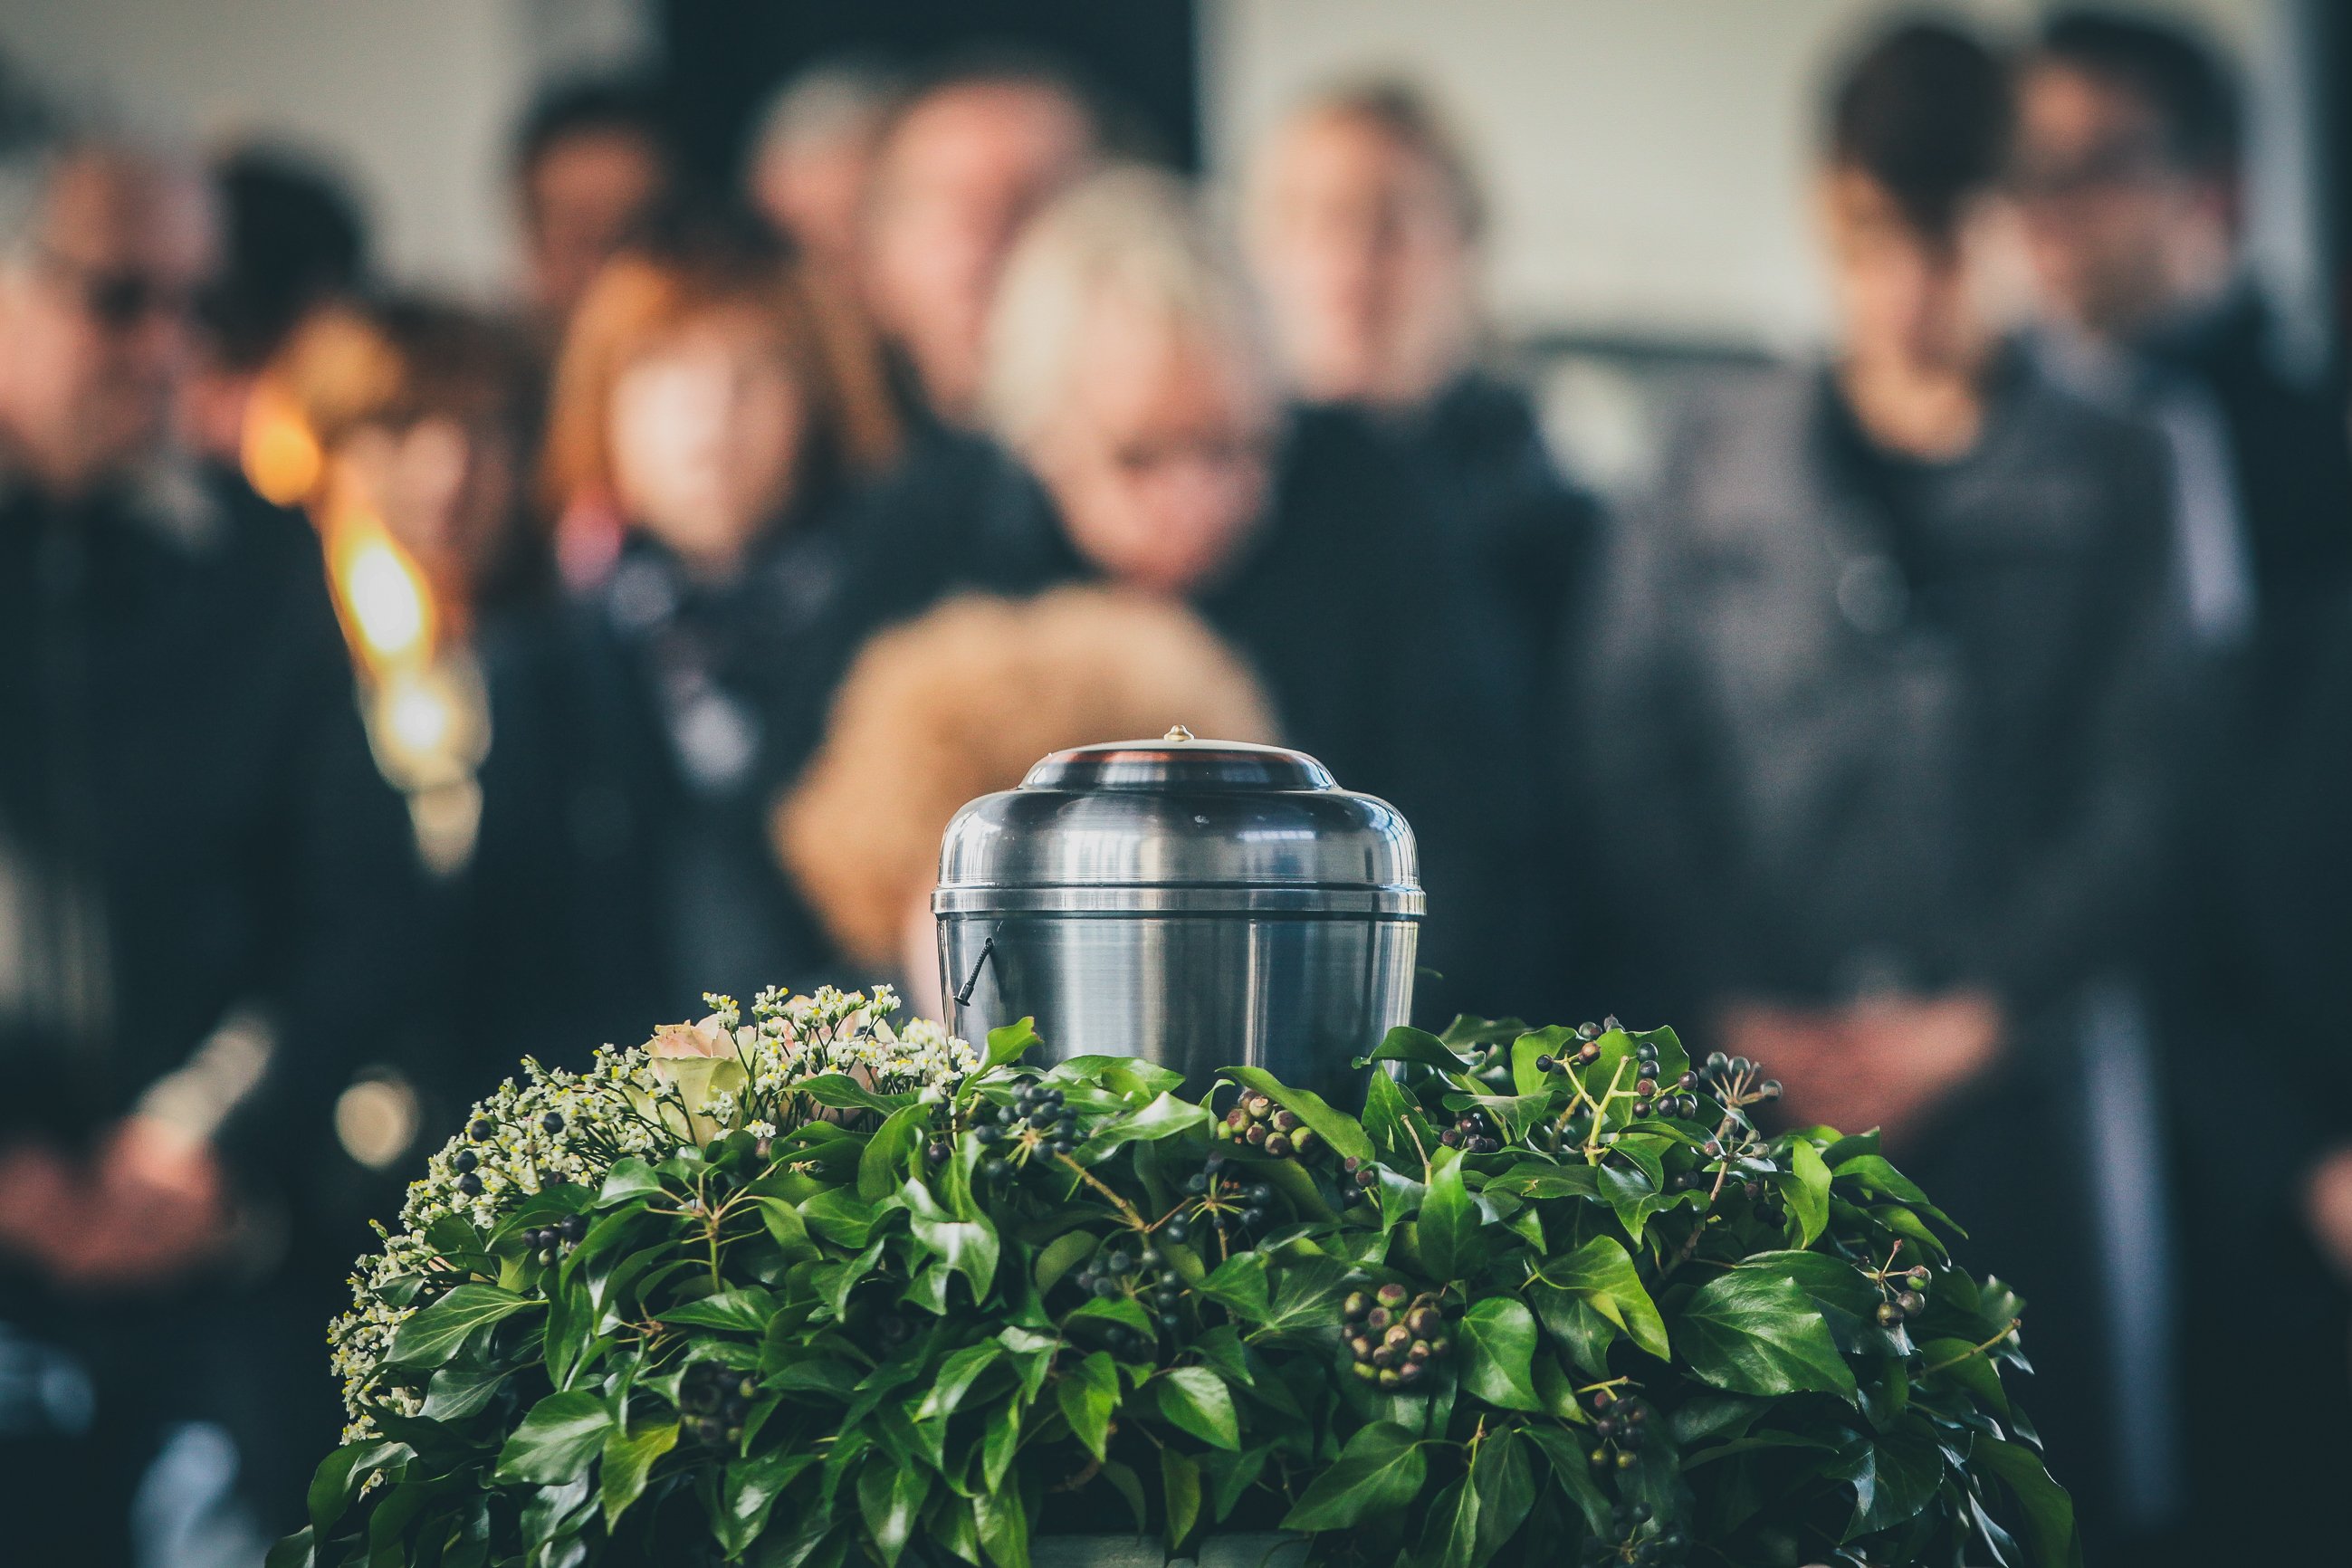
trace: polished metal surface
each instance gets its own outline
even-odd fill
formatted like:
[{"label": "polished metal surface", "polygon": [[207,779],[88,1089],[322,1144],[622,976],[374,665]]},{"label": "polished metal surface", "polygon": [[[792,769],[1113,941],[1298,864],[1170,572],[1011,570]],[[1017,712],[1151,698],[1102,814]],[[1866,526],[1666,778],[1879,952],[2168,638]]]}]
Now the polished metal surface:
[{"label": "polished metal surface", "polygon": [[971,802],[947,829],[934,904],[951,1024],[967,1037],[1033,1016],[1051,1054],[1140,1056],[1182,1071],[1198,1089],[1217,1067],[1245,1062],[1354,1103],[1361,1079],[1349,1066],[1410,1013],[1418,922],[1423,910],[1411,826],[1384,801],[1343,790],[1312,757],[1276,748],[1193,739],[1180,730],[1162,741],[1118,742],[1059,752],[1037,763],[1019,788]]}]

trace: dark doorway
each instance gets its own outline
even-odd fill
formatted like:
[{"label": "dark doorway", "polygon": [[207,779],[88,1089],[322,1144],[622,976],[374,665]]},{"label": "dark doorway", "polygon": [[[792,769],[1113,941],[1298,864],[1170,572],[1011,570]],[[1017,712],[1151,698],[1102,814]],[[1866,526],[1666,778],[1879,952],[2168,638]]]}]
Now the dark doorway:
[{"label": "dark doorway", "polygon": [[750,5],[740,0],[664,0],[662,20],[669,81],[685,153],[698,174],[722,185],[732,182],[751,118],[775,86],[817,60],[852,51],[918,68],[926,61],[958,49],[993,44],[1036,49],[1063,61],[1136,114],[1157,150],[1184,170],[1197,166],[1199,139],[1193,0],[788,0]]}]

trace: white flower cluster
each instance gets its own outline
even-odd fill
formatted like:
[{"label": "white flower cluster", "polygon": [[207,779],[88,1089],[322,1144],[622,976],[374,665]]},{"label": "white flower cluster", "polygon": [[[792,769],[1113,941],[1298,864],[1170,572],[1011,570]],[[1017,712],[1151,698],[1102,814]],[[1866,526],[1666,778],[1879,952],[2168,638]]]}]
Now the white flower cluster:
[{"label": "white flower cluster", "polygon": [[[439,1277],[460,1281],[425,1233],[444,1215],[460,1218],[484,1237],[523,1199],[558,1184],[598,1187],[614,1162],[629,1154],[661,1159],[680,1144],[740,1130],[765,1140],[808,1122],[820,1110],[798,1087],[813,1078],[845,1073],[877,1092],[947,1094],[981,1064],[973,1047],[927,1019],[894,1031],[888,1020],[900,1005],[890,986],[876,985],[871,994],[824,987],[806,996],[770,988],[755,998],[751,1026],[729,996],[705,995],[711,1014],[698,1024],[667,1026],[644,1047],[601,1047],[584,1074],[523,1061],[525,1082],[509,1079],[474,1108],[463,1131],[428,1159],[425,1175],[409,1185],[397,1234],[376,1227],[384,1246],[352,1276],[354,1307],[329,1329],[331,1359],[352,1420],[345,1440],[373,1434],[365,1405],[372,1400],[413,1415],[422,1394],[380,1384],[376,1374],[400,1327],[419,1305],[439,1296]],[[683,1063],[726,1069],[725,1088],[710,1074],[682,1078]]]}]

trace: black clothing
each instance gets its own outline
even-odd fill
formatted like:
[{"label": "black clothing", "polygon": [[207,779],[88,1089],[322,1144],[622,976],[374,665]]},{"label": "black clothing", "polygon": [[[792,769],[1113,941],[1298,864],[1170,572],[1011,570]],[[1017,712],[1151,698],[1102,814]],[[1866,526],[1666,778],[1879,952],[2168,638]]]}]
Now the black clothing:
[{"label": "black clothing", "polygon": [[[2190,1549],[2196,1560],[2321,1561],[2336,1548],[2330,1523],[2315,1507],[2245,1510],[2245,1496],[2319,1497],[2352,1460],[2352,1394],[2346,1379],[2347,1308],[2343,1286],[2315,1251],[2302,1212],[2303,1185],[2319,1152],[2352,1141],[2352,1122],[2329,1088],[2352,1081],[2352,1054],[2342,1046],[2342,1022],[2352,1008],[2352,846],[2347,845],[2352,780],[2352,453],[2343,382],[2333,375],[2302,385],[2273,367],[2260,302],[2245,291],[2138,344],[2148,374],[2196,387],[2219,416],[2253,594],[2251,636],[2210,658],[2210,695],[2218,710],[2181,763],[2190,786],[2168,921],[2154,959],[2175,1075],[2195,1082],[2219,1061],[2267,1060],[2312,1089],[2276,1096],[2267,1138],[2218,1147],[2189,1111],[2178,1140],[2187,1228],[2200,1238],[2200,1268],[2238,1281],[2265,1302],[2264,1368],[2251,1378],[2244,1416],[2272,1436],[2262,1456],[2201,1425],[2190,1441],[2190,1463],[2200,1482]],[[2183,1333],[2190,1344],[2211,1344],[2236,1328],[2230,1308],[2208,1291],[2187,1292]]]},{"label": "black clothing", "polygon": [[1870,448],[1826,374],[1780,374],[1743,384],[1697,409],[1671,452],[1661,496],[1613,536],[1586,714],[1591,791],[1583,797],[1612,860],[1609,901],[1643,933],[1653,1001],[1696,1037],[1733,999],[1833,1005],[1879,987],[1931,994],[1966,986],[1996,993],[2010,1027],[2003,1064],[1941,1112],[1900,1161],[1972,1233],[1960,1256],[2011,1280],[2030,1301],[2026,1339],[2041,1373],[2027,1400],[2084,1516],[2087,1542],[2108,1542],[2121,1496],[2097,1201],[2101,1173],[2085,1156],[2095,1082],[2086,1068],[2098,979],[2128,963],[2160,870],[2178,669],[2165,456],[2152,435],[2063,393],[2020,362],[1997,377],[1975,449],[1948,463],[1906,462]]},{"label": "black clothing", "polygon": [[[1326,763],[1342,785],[1391,799],[1414,826],[1430,914],[1422,931],[1415,1016],[1442,1025],[1457,1011],[1538,1012],[1549,993],[1536,914],[1543,855],[1537,850],[1525,690],[1474,568],[1423,510],[1416,476],[1352,413],[1319,409],[1296,417],[1277,459],[1269,512],[1226,572],[1193,595],[1192,606],[1253,664],[1273,700],[1286,740]],[[892,614],[907,614],[957,586],[1020,595],[1097,574],[1070,542],[1043,488],[1002,451],[972,437],[933,436],[897,485],[877,499],[870,532],[898,583]]]},{"label": "black clothing", "polygon": [[1826,376],[1778,375],[1740,387],[1696,413],[1673,451],[1662,496],[1618,535],[1599,611],[1603,628],[1588,716],[1595,811],[1687,1016],[1735,994],[1836,1002],[1872,985],[1989,985],[2021,1013],[2124,952],[2155,874],[2148,852],[2164,814],[2173,637],[2166,603],[2165,466],[2153,438],[2011,365],[1996,395],[1976,450],[1948,464],[1915,466],[1904,514],[1888,507]]},{"label": "black clothing", "polygon": [[[0,509],[0,1055],[11,1089],[0,1110],[0,1145],[31,1137],[77,1151],[192,1062],[236,1013],[266,1018],[275,1040],[263,1074],[213,1137],[244,1202],[286,1238],[278,1257],[247,1261],[269,1273],[240,1303],[290,1294],[320,1304],[366,1240],[361,1218],[387,1198],[336,1145],[329,1109],[355,1066],[374,1060],[406,1065],[421,1021],[409,1003],[425,957],[408,825],[370,761],[312,531],[299,519],[264,505],[230,475],[169,471],[70,508],[13,487]],[[33,1272],[0,1258],[0,1318],[78,1355],[95,1383],[96,1421],[85,1439],[43,1438],[42,1476],[79,1470],[81,1485],[18,1496],[14,1460],[0,1460],[0,1516],[16,1524],[62,1505],[85,1532],[119,1526],[92,1501],[106,1486],[131,1484],[164,1410],[201,1411],[197,1386],[230,1360],[239,1379],[289,1391],[272,1414],[277,1434],[240,1430],[270,1525],[291,1521],[295,1482],[269,1466],[296,1449],[305,1468],[334,1438],[332,1388],[318,1342],[187,1348],[186,1316],[226,1290],[201,1280],[101,1305],[55,1297]],[[109,1561],[102,1542],[75,1560]]]},{"label": "black clothing", "polygon": [[657,1022],[696,1012],[706,990],[751,998],[761,986],[855,983],[774,857],[768,812],[817,745],[832,690],[870,619],[851,542],[831,521],[790,523],[765,535],[731,581],[699,583],[651,538],[633,536],[604,584],[496,627],[484,640],[494,740],[480,774],[485,801],[479,841],[461,894],[460,951],[469,1030],[501,1058],[530,1049],[547,1060],[577,1065],[600,1043],[635,1044]]},{"label": "black clothing", "polygon": [[1422,408],[1378,422],[1427,485],[1434,522],[1464,535],[1487,591],[1510,617],[1510,647],[1539,688],[1559,674],[1556,647],[1565,630],[1564,609],[1593,563],[1600,542],[1601,512],[1595,499],[1566,479],[1546,444],[1533,403],[1523,388],[1478,370],[1459,376]]}]

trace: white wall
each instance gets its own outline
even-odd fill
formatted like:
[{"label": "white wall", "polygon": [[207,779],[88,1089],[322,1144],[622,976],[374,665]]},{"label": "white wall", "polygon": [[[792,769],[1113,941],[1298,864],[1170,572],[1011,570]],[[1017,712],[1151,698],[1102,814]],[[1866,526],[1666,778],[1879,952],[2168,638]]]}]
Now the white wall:
[{"label": "white wall", "polygon": [[37,78],[87,96],[139,127],[164,136],[192,132],[212,144],[250,134],[290,142],[321,155],[347,173],[372,212],[380,265],[394,279],[488,297],[509,277],[512,237],[503,163],[509,128],[537,86],[552,74],[621,58],[643,48],[650,34],[648,0],[0,0],[0,48]]},{"label": "white wall", "polygon": [[[1858,30],[1890,8],[1877,0],[1207,0],[1208,147],[1226,174],[1295,96],[1334,76],[1386,68],[1427,83],[1461,126],[1486,171],[1496,219],[1491,280],[1495,306],[1510,327],[1643,331],[1795,346],[1817,333],[1824,313],[1804,196],[1822,81]],[[2286,25],[2296,0],[2170,0],[2257,65],[2257,247],[2267,268],[2300,300],[2319,297],[2311,268],[2308,151],[2283,144],[2297,119]],[[1978,0],[1952,6],[2000,29],[2022,29],[2040,8],[2031,0]]]}]

